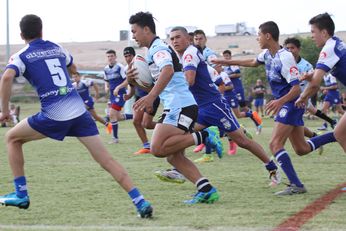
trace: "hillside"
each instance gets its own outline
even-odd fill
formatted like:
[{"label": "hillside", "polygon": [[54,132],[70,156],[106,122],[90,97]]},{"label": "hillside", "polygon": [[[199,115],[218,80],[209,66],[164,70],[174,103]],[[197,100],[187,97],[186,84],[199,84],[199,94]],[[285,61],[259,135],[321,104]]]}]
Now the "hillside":
[{"label": "hillside", "polygon": [[[118,55],[118,61],[124,63],[124,60],[122,56],[122,51],[124,47],[128,46],[128,41],[102,41],[98,42],[69,43],[61,43],[73,55],[75,63],[76,63],[79,69],[102,70],[106,63],[105,52],[109,49],[115,49]],[[241,56],[246,58],[253,57],[260,52],[256,39],[256,36],[223,36],[221,37],[209,37],[207,45],[219,54],[226,49],[231,49],[234,54],[241,54],[245,51],[254,51],[253,55]],[[5,58],[6,48],[4,45],[0,45],[0,65],[2,66],[6,64]],[[19,50],[23,47],[23,44],[11,46],[11,54]],[[345,41],[346,41],[346,32],[338,32],[337,35]],[[293,35],[283,35],[279,38],[281,43],[284,39],[290,36],[295,36]],[[137,53],[143,54],[145,53],[145,49],[136,49]],[[303,37],[311,35],[308,33],[298,34]],[[236,46],[239,48],[228,48]],[[131,44],[135,46],[137,44]]]}]

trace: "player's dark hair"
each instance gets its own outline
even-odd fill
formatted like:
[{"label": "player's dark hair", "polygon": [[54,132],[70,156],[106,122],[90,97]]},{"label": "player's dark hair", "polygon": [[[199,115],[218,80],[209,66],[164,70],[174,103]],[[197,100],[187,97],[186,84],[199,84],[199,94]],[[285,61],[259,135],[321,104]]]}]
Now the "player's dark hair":
[{"label": "player's dark hair", "polygon": [[28,14],[23,17],[20,22],[20,28],[22,36],[25,40],[35,39],[36,38],[40,38],[42,35],[42,22],[41,18],[37,16],[32,14]]},{"label": "player's dark hair", "polygon": [[319,14],[310,19],[309,23],[310,25],[314,25],[320,30],[321,30],[325,29],[331,37],[332,35],[333,37],[335,29],[335,25],[332,19],[330,14],[326,13],[322,13],[324,14]]},{"label": "player's dark hair", "polygon": [[179,31],[183,32],[186,36],[187,35],[189,34],[186,28],[181,26],[175,26],[177,27],[173,27],[170,32]]},{"label": "player's dark hair", "polygon": [[264,23],[262,23],[259,27],[260,31],[264,34],[268,33],[271,34],[272,37],[276,42],[277,40],[278,42],[280,33],[278,25],[274,22],[272,21],[268,21]]},{"label": "player's dark hair", "polygon": [[294,37],[290,37],[292,38],[288,38],[284,41],[284,45],[291,44],[295,45],[298,49],[299,48],[301,47],[301,43],[300,40]]},{"label": "player's dark hair", "polygon": [[116,54],[115,50],[111,49],[109,50],[108,51],[107,49],[106,54],[112,54],[116,55]]},{"label": "player's dark hair", "polygon": [[149,27],[149,28],[153,34],[156,34],[156,28],[154,20],[154,18],[151,13],[147,12],[138,12],[130,17],[129,22],[132,26],[132,24],[136,24],[142,28],[146,27],[145,26]]},{"label": "player's dark hair", "polygon": [[231,56],[232,54],[232,52],[231,51],[227,49],[228,50],[224,50],[222,54],[224,55],[227,54]]},{"label": "player's dark hair", "polygon": [[199,29],[198,29],[194,31],[194,36],[199,35],[204,35],[202,36],[206,37],[205,32],[203,30]]},{"label": "player's dark hair", "polygon": [[135,56],[136,54],[136,53],[133,47],[125,47],[123,51],[123,54],[124,56],[129,54]]}]

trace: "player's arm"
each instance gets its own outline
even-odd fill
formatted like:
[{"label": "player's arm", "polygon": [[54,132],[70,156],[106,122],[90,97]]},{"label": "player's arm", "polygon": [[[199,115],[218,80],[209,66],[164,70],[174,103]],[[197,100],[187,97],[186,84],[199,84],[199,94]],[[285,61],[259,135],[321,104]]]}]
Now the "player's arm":
[{"label": "player's arm", "polygon": [[171,80],[174,73],[174,70],[172,65],[167,65],[162,68],[159,76],[158,79],[153,87],[148,94],[148,96],[153,97],[151,98],[156,99],[162,91],[163,91],[170,81]]},{"label": "player's arm", "polygon": [[95,92],[95,100],[98,100],[99,96],[99,91],[98,87],[94,82],[93,85],[92,85]]},{"label": "player's arm", "polygon": [[120,90],[120,89],[125,88],[128,86],[128,82],[127,79],[123,79],[125,80],[115,88],[113,92],[113,95],[117,96]]},{"label": "player's arm", "polygon": [[229,65],[236,65],[246,67],[256,67],[260,65],[261,64],[257,62],[257,59],[253,59],[239,60],[228,60],[221,58],[217,58],[219,59],[213,59],[210,61],[214,64]]},{"label": "player's arm", "polygon": [[334,90],[338,89],[338,85],[336,84],[335,84],[328,86],[320,87],[321,90]]},{"label": "player's arm", "polygon": [[190,86],[194,85],[195,82],[196,72],[195,70],[188,70],[184,71],[184,74],[187,81],[189,85]]},{"label": "player's arm", "polygon": [[9,101],[11,96],[11,92],[13,81],[16,75],[16,71],[15,70],[11,68],[7,68],[1,78],[0,87],[1,108],[1,113],[0,120],[3,120],[11,118],[10,117],[9,105]]},{"label": "player's arm", "polygon": [[321,82],[322,82],[323,78],[326,73],[324,70],[320,69],[315,69],[313,75],[312,79],[308,85],[300,96],[296,103],[297,106],[305,106],[300,104],[302,103],[305,103],[308,99],[319,91]]}]

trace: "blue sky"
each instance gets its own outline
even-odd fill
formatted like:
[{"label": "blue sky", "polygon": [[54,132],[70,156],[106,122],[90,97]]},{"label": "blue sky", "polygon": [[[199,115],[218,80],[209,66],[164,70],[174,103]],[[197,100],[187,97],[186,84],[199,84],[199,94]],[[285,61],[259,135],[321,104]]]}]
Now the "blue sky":
[{"label": "blue sky", "polygon": [[[286,1],[278,0],[256,1],[241,0],[243,1],[223,0],[215,1],[185,0],[166,1],[162,0],[100,0],[96,1],[62,0],[9,0],[10,4],[10,44],[22,44],[19,34],[19,20],[26,14],[36,14],[43,19],[44,27],[44,38],[57,42],[75,42],[119,40],[119,31],[129,29],[128,21],[129,15],[141,11],[150,11],[157,20],[157,34],[164,37],[165,27],[180,25],[185,26],[195,26],[204,30],[209,35],[214,35],[214,26],[220,24],[229,24],[244,21],[250,26],[257,28],[260,23],[270,20],[277,22],[282,33],[306,32],[310,30],[308,22],[311,17],[317,14],[327,12],[332,14],[336,27],[336,31],[346,30],[346,1],[328,0],[329,1],[320,0],[309,1],[295,0]],[[0,0],[0,44],[6,44],[6,0]]]}]

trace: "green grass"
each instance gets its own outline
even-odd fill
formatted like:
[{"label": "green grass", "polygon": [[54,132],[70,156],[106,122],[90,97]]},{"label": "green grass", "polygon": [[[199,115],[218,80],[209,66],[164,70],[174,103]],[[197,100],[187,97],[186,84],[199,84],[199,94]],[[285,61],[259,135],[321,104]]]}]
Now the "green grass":
[{"label": "green grass", "polygon": [[[298,174],[308,189],[308,194],[285,197],[275,197],[273,193],[284,188],[284,184],[274,188],[267,187],[268,175],[262,163],[247,151],[239,149],[236,156],[226,156],[221,160],[216,159],[213,163],[199,165],[201,172],[220,190],[221,200],[212,205],[204,204],[189,206],[181,203],[195,193],[195,187],[190,183],[178,185],[158,181],[153,174],[154,170],[170,168],[165,160],[148,155],[134,157],[133,152],[140,148],[140,141],[133,128],[131,121],[122,121],[120,125],[120,145],[106,145],[113,156],[125,166],[136,184],[144,195],[154,206],[154,218],[150,220],[137,219],[135,209],[127,195],[113,180],[109,174],[104,171],[96,164],[83,146],[75,138],[67,138],[62,142],[46,139],[29,143],[24,145],[26,174],[32,204],[28,210],[22,210],[12,207],[0,207],[0,230],[147,230],[271,230],[287,218],[294,214],[316,199],[346,180],[346,157],[338,144],[331,144],[325,147],[324,155],[320,156],[316,152],[303,157],[295,155],[290,145],[286,145]],[[346,226],[346,192],[320,214],[304,225],[303,230],[343,230]],[[8,164],[4,141],[0,145],[0,195],[13,191],[12,177]],[[273,124],[271,119],[264,119],[263,135],[254,137],[267,151]],[[34,113],[40,107],[36,104],[22,104],[21,118]],[[251,121],[242,118],[241,122],[254,134],[254,128]],[[321,121],[305,121],[310,128],[315,129],[320,125]],[[110,137],[99,124],[101,135],[106,144]],[[192,153],[192,148],[188,148],[187,155],[195,160],[200,155]],[[3,137],[8,128],[0,128],[0,135]],[[104,105],[98,104],[98,111],[102,115]],[[227,142],[225,138],[223,143],[227,148]]]}]

